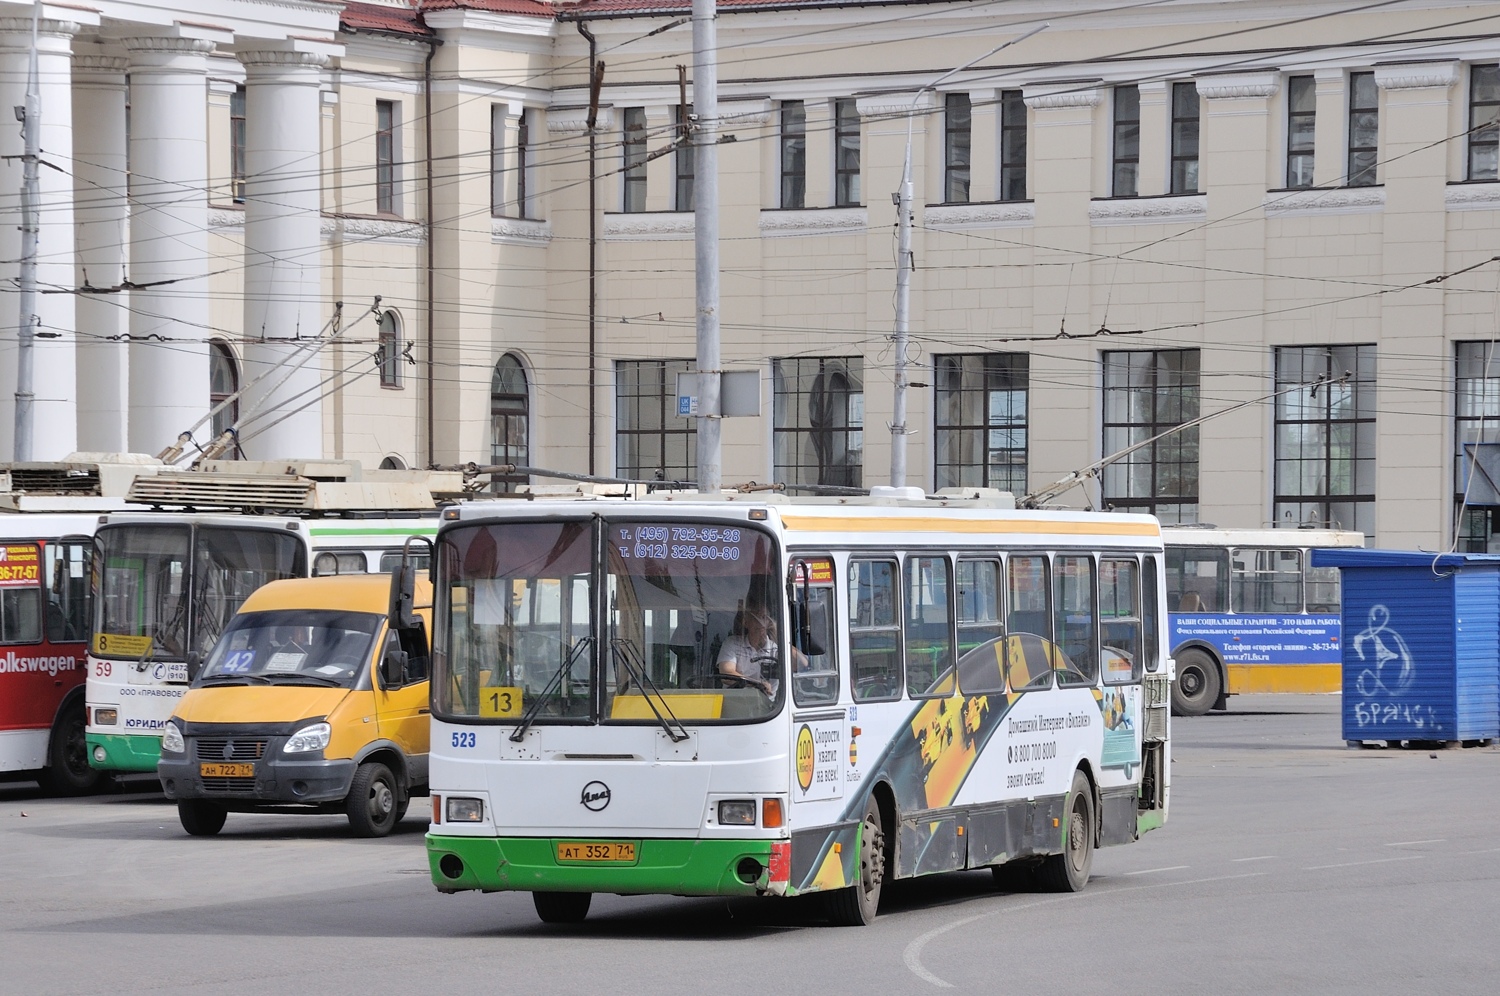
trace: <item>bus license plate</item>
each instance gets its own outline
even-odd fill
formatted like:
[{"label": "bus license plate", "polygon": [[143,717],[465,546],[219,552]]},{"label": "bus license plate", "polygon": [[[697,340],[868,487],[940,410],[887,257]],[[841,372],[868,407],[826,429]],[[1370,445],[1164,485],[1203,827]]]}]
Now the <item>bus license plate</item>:
[{"label": "bus license plate", "polygon": [[559,842],[555,844],[556,859],[560,862],[633,862],[637,859],[635,842],[593,842]]},{"label": "bus license plate", "polygon": [[201,763],[200,768],[200,776],[207,778],[242,777],[254,777],[254,763]]}]

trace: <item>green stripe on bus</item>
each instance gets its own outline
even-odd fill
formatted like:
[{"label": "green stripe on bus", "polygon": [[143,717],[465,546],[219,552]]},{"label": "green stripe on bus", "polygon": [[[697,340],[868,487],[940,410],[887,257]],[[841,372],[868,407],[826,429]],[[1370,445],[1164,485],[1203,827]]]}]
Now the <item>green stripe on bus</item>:
[{"label": "green stripe on bus", "polygon": [[[87,753],[90,766],[100,771],[134,772],[155,772],[160,755],[161,737],[152,735],[95,734],[86,734]],[[95,760],[95,747],[102,747],[106,753],[105,761]]]},{"label": "green stripe on bus", "polygon": [[[772,840],[741,840],[647,839],[638,841],[638,860],[633,863],[559,864],[554,858],[556,840],[580,840],[585,838],[460,837],[429,833],[426,839],[432,883],[442,891],[488,890],[495,891],[555,891],[666,894],[701,896],[744,896],[757,894],[755,884],[742,882],[735,872],[741,859],[755,857],[763,869],[769,868]],[[457,857],[463,866],[456,878],[444,871],[444,857]],[[446,862],[448,871],[455,871],[452,860]]]}]

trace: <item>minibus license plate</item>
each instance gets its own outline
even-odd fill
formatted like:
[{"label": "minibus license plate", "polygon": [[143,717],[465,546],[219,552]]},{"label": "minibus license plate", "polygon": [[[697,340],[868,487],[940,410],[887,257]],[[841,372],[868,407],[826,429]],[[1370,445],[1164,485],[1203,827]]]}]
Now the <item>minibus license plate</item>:
[{"label": "minibus license plate", "polygon": [[575,842],[568,841],[555,843],[556,859],[560,862],[633,862],[637,859],[635,842],[613,842],[609,841]]},{"label": "minibus license plate", "polygon": [[200,776],[207,778],[240,777],[254,777],[254,763],[201,763],[200,768]]}]

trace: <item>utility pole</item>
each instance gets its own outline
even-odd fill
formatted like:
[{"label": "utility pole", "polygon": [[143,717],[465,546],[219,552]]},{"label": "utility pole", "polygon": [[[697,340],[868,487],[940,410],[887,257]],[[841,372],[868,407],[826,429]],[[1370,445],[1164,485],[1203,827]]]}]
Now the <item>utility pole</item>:
[{"label": "utility pole", "polygon": [[906,418],[907,408],[907,378],[911,273],[914,268],[911,246],[914,204],[912,173],[913,121],[918,103],[924,93],[934,89],[948,79],[1006,48],[1030,38],[1050,26],[1043,24],[1019,37],[1001,44],[987,52],[945,73],[916,91],[907,110],[907,128],[902,176],[899,190],[893,197],[897,209],[898,231],[897,245],[895,322],[893,334],[894,386],[891,432],[890,486],[905,487],[907,474]]},{"label": "utility pole", "polygon": [[698,375],[697,458],[698,492],[713,495],[721,491],[720,344],[719,283],[719,198],[717,160],[718,125],[717,80],[716,0],[693,0],[692,13],[694,56],[693,102],[696,125],[693,131],[695,151],[694,170],[696,347],[696,366]]},{"label": "utility pole", "polygon": [[39,228],[39,143],[40,121],[37,38],[40,3],[33,7],[32,35],[25,105],[14,110],[22,125],[24,148],[23,188],[21,196],[23,240],[19,276],[18,343],[14,425],[14,459],[19,462],[33,459],[34,415],[34,350],[37,321],[37,263]]}]

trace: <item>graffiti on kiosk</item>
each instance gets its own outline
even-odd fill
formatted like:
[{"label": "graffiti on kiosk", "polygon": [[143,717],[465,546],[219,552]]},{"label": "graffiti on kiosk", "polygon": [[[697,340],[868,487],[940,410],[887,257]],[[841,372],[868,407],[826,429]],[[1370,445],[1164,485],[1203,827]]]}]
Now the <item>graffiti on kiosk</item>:
[{"label": "graffiti on kiosk", "polygon": [[1402,636],[1389,626],[1390,612],[1382,603],[1371,607],[1368,616],[1368,627],[1352,639],[1350,646],[1359,659],[1372,665],[1360,672],[1356,682],[1357,690],[1367,698],[1380,694],[1399,696],[1409,688],[1414,678],[1414,664],[1409,650]]}]

